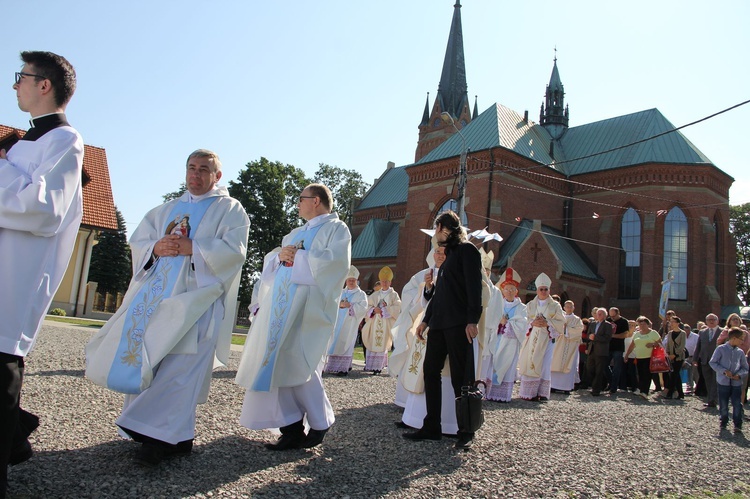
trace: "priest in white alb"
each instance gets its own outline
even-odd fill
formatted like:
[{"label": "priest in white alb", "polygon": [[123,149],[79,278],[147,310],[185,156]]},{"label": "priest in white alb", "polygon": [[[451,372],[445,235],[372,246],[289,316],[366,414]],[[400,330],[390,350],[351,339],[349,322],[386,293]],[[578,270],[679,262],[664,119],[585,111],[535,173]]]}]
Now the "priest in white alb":
[{"label": "priest in white alb", "polygon": [[[298,204],[299,215],[308,222],[283,237],[282,246],[265,255],[259,295],[260,307],[251,327],[237,374],[236,382],[247,389],[239,422],[252,430],[280,428],[281,436],[277,442],[264,444],[270,450],[285,450],[318,446],[335,420],[333,409],[325,392],[319,368],[334,330],[340,304],[341,290],[350,267],[351,249],[351,236],[346,225],[332,212],[333,200],[329,188],[320,184],[310,184],[301,192]],[[310,429],[305,433],[305,418]]]},{"label": "priest in white alb", "polygon": [[574,301],[568,300],[563,305],[565,324],[563,333],[557,337],[554,348],[551,367],[551,390],[568,394],[574,389],[575,383],[579,382],[578,375],[579,351],[583,329],[582,319],[574,314]]},{"label": "priest in white alb", "polygon": [[359,287],[358,280],[360,273],[358,269],[352,265],[347,273],[345,287],[341,294],[334,332],[328,347],[324,372],[333,373],[340,376],[346,376],[351,369],[353,354],[358,332],[358,327],[364,317],[367,307],[367,295]]},{"label": "priest in white alb", "polygon": [[388,357],[393,341],[392,330],[401,311],[401,300],[398,294],[391,286],[393,275],[392,270],[386,266],[381,269],[379,273],[381,289],[372,293],[368,298],[368,309],[365,315],[365,323],[362,330],[362,341],[366,349],[365,371],[369,371],[376,375],[380,373],[388,364]]},{"label": "priest in white alb", "polygon": [[134,232],[130,241],[134,274],[122,304],[116,313],[86,346],[86,376],[98,385],[126,394],[122,413],[116,422],[123,435],[143,443],[135,460],[141,465],[156,466],[164,457],[189,453],[193,444],[197,404],[206,401],[215,357],[222,364],[227,365],[234,321],[241,270],[245,261],[249,222],[243,206],[228,194],[226,187],[216,185],[222,176],[220,161],[216,153],[200,148],[189,155],[186,167],[186,191],[182,196],[149,211]]},{"label": "priest in white alb", "polygon": [[545,401],[549,399],[551,388],[551,363],[555,340],[564,330],[565,321],[563,311],[559,303],[550,297],[551,280],[545,273],[541,273],[535,281],[537,296],[527,304],[527,317],[528,321],[527,332],[519,356],[519,370],[521,377],[519,396],[523,399],[533,401]]}]

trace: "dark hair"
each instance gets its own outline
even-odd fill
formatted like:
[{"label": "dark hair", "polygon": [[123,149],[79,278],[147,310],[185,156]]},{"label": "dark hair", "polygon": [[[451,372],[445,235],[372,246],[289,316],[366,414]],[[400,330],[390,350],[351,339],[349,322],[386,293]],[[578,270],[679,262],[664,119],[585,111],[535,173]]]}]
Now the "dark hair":
[{"label": "dark hair", "polygon": [[23,62],[34,67],[34,71],[38,74],[51,82],[54,93],[55,102],[59,107],[67,104],[74,94],[76,87],[76,74],[72,65],[63,57],[51,52],[43,51],[23,51],[20,55]]},{"label": "dark hair", "polygon": [[332,195],[330,189],[326,186],[322,184],[318,183],[314,183],[307,186],[306,188],[310,190],[314,196],[318,197],[325,208],[330,211],[333,205],[333,200]]},{"label": "dark hair", "polygon": [[675,315],[670,318],[671,321],[675,321],[681,325],[682,323],[681,319],[677,316]]},{"label": "dark hair", "polygon": [[448,229],[450,233],[446,240],[442,245],[445,246],[455,246],[465,241],[466,239],[466,235],[465,231],[461,226],[458,216],[455,212],[449,210],[439,214],[435,220],[434,225],[435,229],[439,224],[443,229]]},{"label": "dark hair", "polygon": [[727,340],[734,338],[738,338],[741,339],[743,338],[745,334],[743,330],[737,327],[732,327],[729,331],[727,335]]}]

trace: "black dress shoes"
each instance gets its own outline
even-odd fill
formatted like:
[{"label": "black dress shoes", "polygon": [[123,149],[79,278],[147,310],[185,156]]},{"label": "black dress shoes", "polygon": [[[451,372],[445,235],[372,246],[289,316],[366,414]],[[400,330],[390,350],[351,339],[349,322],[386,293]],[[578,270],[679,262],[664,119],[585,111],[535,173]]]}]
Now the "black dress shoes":
[{"label": "black dress shoes", "polygon": [[302,445],[306,438],[306,434],[303,433],[299,434],[282,434],[276,443],[268,443],[264,444],[266,449],[276,451],[281,451],[293,449],[298,449],[302,447]]},{"label": "black dress shoes", "polygon": [[471,447],[473,442],[473,434],[459,433],[458,439],[454,445],[456,449],[468,451]]},{"label": "black dress shoes", "polygon": [[421,429],[414,432],[409,432],[402,435],[405,439],[416,441],[429,440],[441,440],[443,436],[439,433],[435,433],[429,432]]},{"label": "black dress shoes", "polygon": [[14,446],[11,450],[8,461],[9,465],[14,466],[26,461],[33,456],[33,451],[28,439],[24,439],[22,443],[18,446]]},{"label": "black dress shoes", "polygon": [[308,432],[306,437],[303,442],[301,446],[303,448],[311,448],[317,446],[323,442],[326,432],[327,434],[328,429],[322,430],[316,430],[311,428]]},{"label": "black dress shoes", "polygon": [[150,468],[153,468],[159,465],[165,456],[164,447],[160,445],[149,442],[144,442],[138,452],[134,460],[137,464]]},{"label": "black dress shoes", "polygon": [[718,405],[714,402],[710,402],[708,403],[704,403],[703,406],[707,408],[716,408],[717,406]]},{"label": "black dress shoes", "polygon": [[402,429],[409,429],[413,430],[416,429],[408,425],[402,421],[397,421],[393,423],[397,428]]}]

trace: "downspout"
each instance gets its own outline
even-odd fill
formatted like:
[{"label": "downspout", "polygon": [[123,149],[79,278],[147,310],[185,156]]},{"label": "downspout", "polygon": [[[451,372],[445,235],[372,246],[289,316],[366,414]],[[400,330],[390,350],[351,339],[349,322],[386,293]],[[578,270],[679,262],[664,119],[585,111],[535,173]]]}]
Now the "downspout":
[{"label": "downspout", "polygon": [[486,215],[485,226],[489,227],[490,223],[491,207],[492,199],[493,177],[495,165],[494,158],[493,150],[490,148],[490,165],[489,184],[488,189],[487,208]]}]

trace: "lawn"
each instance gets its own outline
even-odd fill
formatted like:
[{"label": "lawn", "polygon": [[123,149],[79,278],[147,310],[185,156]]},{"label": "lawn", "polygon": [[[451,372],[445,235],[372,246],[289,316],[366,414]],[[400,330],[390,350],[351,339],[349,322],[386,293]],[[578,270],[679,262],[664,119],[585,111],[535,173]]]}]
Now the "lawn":
[{"label": "lawn", "polygon": [[71,318],[59,316],[48,315],[44,318],[47,320],[64,323],[76,325],[85,327],[100,328],[104,325],[106,321],[89,319]]}]

